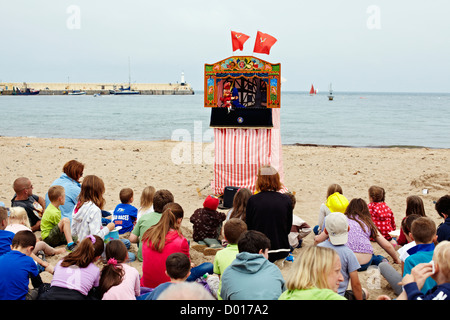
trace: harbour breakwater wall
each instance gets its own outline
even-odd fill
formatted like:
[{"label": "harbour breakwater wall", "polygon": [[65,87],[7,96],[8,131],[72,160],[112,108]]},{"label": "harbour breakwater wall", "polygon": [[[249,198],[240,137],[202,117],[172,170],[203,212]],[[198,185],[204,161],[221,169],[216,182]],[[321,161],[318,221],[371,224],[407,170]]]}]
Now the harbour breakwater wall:
[{"label": "harbour breakwater wall", "polygon": [[[34,91],[39,91],[39,95],[66,95],[71,92],[78,91],[84,92],[88,95],[100,94],[105,95],[109,94],[113,91],[129,88],[129,83],[44,83],[29,83],[25,82],[19,83],[9,82],[11,83],[0,82],[0,95],[13,95],[18,89],[23,92],[28,89]],[[150,84],[136,83],[131,85],[131,90],[138,91],[143,95],[193,95],[194,91],[190,85],[186,83],[178,83]]]}]

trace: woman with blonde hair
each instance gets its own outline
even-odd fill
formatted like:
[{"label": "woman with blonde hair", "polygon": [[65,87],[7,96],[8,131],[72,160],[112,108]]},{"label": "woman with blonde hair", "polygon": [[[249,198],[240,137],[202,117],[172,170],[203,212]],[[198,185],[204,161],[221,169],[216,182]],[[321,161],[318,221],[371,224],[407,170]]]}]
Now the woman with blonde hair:
[{"label": "woman with blonde hair", "polygon": [[285,283],[287,290],[280,295],[279,300],[347,300],[337,292],[340,282],[344,281],[341,271],[341,265],[339,255],[333,249],[315,246],[311,246],[303,249],[302,253],[295,261]]},{"label": "woman with blonde hair", "polygon": [[292,202],[289,196],[280,192],[282,185],[278,172],[271,166],[264,166],[259,169],[256,184],[256,190],[260,192],[248,198],[245,221],[249,230],[254,230],[259,231],[266,235],[271,241],[271,249],[269,252],[269,261],[274,262],[278,260],[286,258],[290,252],[290,246],[288,236],[291,230],[293,219],[293,207]]}]

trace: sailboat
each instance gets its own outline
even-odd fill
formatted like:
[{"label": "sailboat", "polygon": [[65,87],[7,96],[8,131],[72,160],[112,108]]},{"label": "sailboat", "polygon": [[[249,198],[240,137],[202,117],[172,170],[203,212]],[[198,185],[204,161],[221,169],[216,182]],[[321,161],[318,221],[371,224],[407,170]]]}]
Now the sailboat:
[{"label": "sailboat", "polygon": [[128,88],[123,88],[123,87],[118,90],[110,90],[110,94],[119,95],[130,95],[140,94],[140,91],[131,90],[131,81],[130,62],[130,57],[129,59],[129,84]]},{"label": "sailboat", "polygon": [[332,91],[332,85],[330,82],[329,89],[329,93],[328,98],[331,102],[332,101],[334,97]]},{"label": "sailboat", "polygon": [[121,88],[118,90],[114,90],[110,91],[111,94],[118,95],[125,95],[136,94],[140,94],[140,91],[131,90],[131,89],[130,85],[128,88]]},{"label": "sailboat", "polygon": [[315,89],[313,85],[311,85],[311,88],[309,93],[311,94],[309,95],[313,95],[317,94],[317,90]]}]

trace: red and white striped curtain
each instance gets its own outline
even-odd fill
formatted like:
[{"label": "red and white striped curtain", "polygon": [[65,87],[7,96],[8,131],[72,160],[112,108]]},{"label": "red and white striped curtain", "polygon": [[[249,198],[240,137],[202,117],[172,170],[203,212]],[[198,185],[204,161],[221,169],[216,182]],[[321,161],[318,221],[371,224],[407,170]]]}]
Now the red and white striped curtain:
[{"label": "red and white striped curtain", "polygon": [[283,183],[282,149],[280,131],[280,109],[272,109],[273,128],[269,129],[236,129],[218,128],[214,129],[215,145],[214,179],[211,184],[214,194],[223,194],[223,190],[227,186],[242,187],[247,188],[254,192],[257,175],[259,167],[266,165],[271,165],[279,172],[281,180]]}]

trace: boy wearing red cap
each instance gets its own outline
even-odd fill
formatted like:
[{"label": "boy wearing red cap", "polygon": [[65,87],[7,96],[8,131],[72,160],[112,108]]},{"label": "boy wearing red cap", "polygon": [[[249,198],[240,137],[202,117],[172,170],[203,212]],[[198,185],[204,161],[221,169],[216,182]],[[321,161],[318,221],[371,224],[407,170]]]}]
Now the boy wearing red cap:
[{"label": "boy wearing red cap", "polygon": [[190,221],[193,225],[193,240],[201,245],[206,245],[212,248],[222,248],[221,242],[218,239],[220,235],[222,223],[226,218],[226,214],[218,211],[217,210],[219,203],[219,199],[213,196],[209,195],[205,200],[202,208],[197,209],[190,218]]}]

